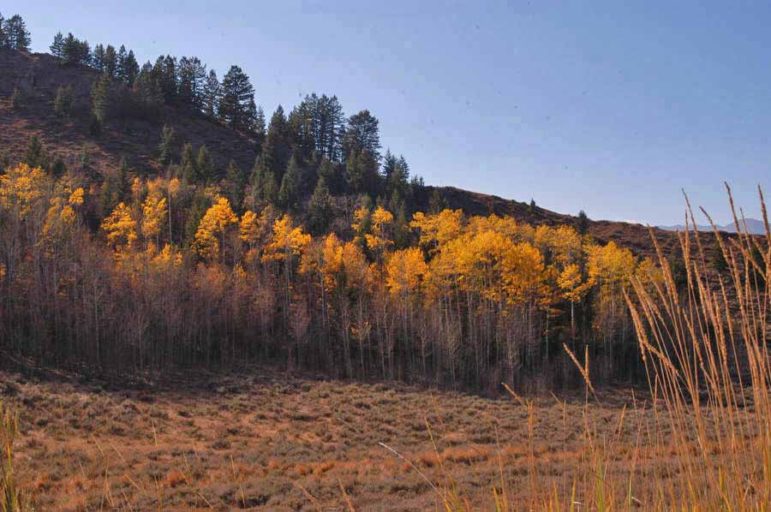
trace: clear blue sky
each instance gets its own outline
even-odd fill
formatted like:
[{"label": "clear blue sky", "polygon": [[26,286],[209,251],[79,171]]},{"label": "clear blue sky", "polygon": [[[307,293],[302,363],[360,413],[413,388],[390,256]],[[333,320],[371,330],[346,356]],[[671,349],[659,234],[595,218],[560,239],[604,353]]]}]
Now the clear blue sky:
[{"label": "clear blue sky", "polygon": [[258,101],[269,115],[279,103],[289,108],[308,92],[336,93],[349,115],[367,107],[380,119],[382,145],[405,155],[413,170],[431,184],[453,185],[525,201],[533,198],[541,206],[569,214],[583,209],[592,217],[660,224],[681,222],[683,205],[680,189],[685,187],[695,203],[706,206],[721,222],[729,220],[721,181],[729,180],[749,214],[758,215],[755,187],[760,183],[771,195],[771,5],[767,2],[472,1],[464,2],[406,1],[174,1],[160,0],[54,2],[38,0],[2,0],[3,15],[21,13],[31,30],[34,50],[45,51],[56,31],[72,32],[92,43],[126,44],[144,61],[163,53],[198,56],[221,75],[230,64],[240,64],[252,79]]}]

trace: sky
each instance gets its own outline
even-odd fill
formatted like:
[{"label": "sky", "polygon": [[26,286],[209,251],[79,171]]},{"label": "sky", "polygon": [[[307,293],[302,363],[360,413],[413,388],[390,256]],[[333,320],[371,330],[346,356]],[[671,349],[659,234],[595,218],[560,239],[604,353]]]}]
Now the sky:
[{"label": "sky", "polygon": [[571,215],[583,210],[593,219],[625,220],[655,225],[683,223],[683,188],[696,206],[704,206],[720,224],[730,220],[723,181],[728,181],[748,216],[759,216],[757,185],[771,191],[771,2],[569,1],[339,1],[157,0],[52,2],[48,0],[3,0],[0,9],[4,15],[22,14],[32,35],[33,51],[46,51],[56,31],[69,32],[92,43],[126,44],[142,62],[164,54],[197,56],[222,76],[232,63],[241,66],[253,81],[256,99],[268,116],[280,104],[289,109],[310,92],[337,94],[348,116],[366,108],[379,118],[382,146],[406,157],[413,172],[432,185],[450,185],[523,201],[534,199],[539,206]]}]

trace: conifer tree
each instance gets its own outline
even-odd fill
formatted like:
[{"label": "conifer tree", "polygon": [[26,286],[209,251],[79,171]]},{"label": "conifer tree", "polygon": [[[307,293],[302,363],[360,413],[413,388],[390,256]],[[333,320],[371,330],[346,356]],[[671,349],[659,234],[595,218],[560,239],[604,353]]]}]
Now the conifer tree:
[{"label": "conifer tree", "polygon": [[204,114],[214,119],[219,117],[219,107],[222,93],[221,86],[216,74],[215,70],[211,69],[203,85],[202,98],[202,109]]},{"label": "conifer tree", "polygon": [[256,152],[258,157],[261,155],[266,136],[266,123],[264,113],[261,106],[257,108],[254,121],[254,126],[253,130],[255,139]]},{"label": "conifer tree", "polygon": [[181,163],[180,163],[182,175],[188,182],[196,182],[198,178],[198,174],[196,166],[196,156],[192,144],[188,143],[184,143],[181,155]]},{"label": "conifer tree", "polygon": [[227,195],[234,209],[240,210],[244,200],[244,190],[246,185],[247,177],[234,160],[231,160],[227,168],[225,182],[227,191]]},{"label": "conifer tree", "polygon": [[54,106],[55,113],[60,117],[66,117],[70,116],[73,99],[73,91],[71,86],[59,86],[55,97]]},{"label": "conifer tree", "polygon": [[283,108],[279,105],[277,109],[272,116],[268,129],[260,160],[264,170],[274,176],[277,183],[283,178],[283,174],[287,166],[292,153],[290,136],[288,123],[285,117]]},{"label": "conifer tree", "polygon": [[30,139],[23,160],[26,164],[33,168],[39,168],[46,169],[49,164],[49,157],[39,138],[33,135]]},{"label": "conifer tree", "polygon": [[204,87],[207,79],[206,66],[196,57],[183,57],[179,60],[178,67],[178,79],[179,99],[183,102],[192,105],[197,109],[201,109],[204,101]]},{"label": "conifer tree", "polygon": [[109,78],[114,79],[116,76],[118,63],[117,62],[117,55],[115,49],[112,45],[107,45],[104,51],[102,62],[102,72],[106,74]]},{"label": "conifer tree", "polygon": [[332,199],[324,177],[320,176],[310,200],[308,214],[308,223],[309,231],[313,234],[318,235],[327,231],[332,217]]},{"label": "conifer tree", "polygon": [[159,145],[159,160],[163,165],[167,165],[173,162],[175,150],[175,133],[173,128],[168,125],[164,125],[161,134],[161,142]]},{"label": "conifer tree", "polygon": [[349,118],[345,131],[343,142],[343,149],[345,158],[349,158],[352,154],[367,151],[377,162],[380,157],[379,121],[367,110],[363,110]]},{"label": "conifer tree", "polygon": [[110,76],[106,73],[100,76],[93,85],[91,94],[92,98],[92,112],[95,119],[102,125],[104,124],[109,117],[111,108],[110,87]]},{"label": "conifer tree", "polygon": [[291,158],[286,171],[283,176],[278,196],[279,205],[287,209],[294,209],[300,196],[302,183],[302,171],[297,157],[294,154]]},{"label": "conifer tree", "polygon": [[199,149],[196,158],[196,162],[197,182],[206,183],[214,179],[215,169],[210,154],[206,145],[202,145]]},{"label": "conifer tree", "polygon": [[122,45],[118,53],[116,74],[118,79],[129,87],[132,87],[139,73],[139,67],[134,54],[132,50],[126,51],[125,47]]},{"label": "conifer tree", "polygon": [[49,48],[52,55],[58,58],[62,58],[63,56],[64,38],[61,32],[58,32],[55,36],[53,41]]},{"label": "conifer tree", "polygon": [[3,32],[6,46],[12,49],[26,51],[28,51],[31,43],[30,34],[26,29],[26,25],[22,17],[17,14],[12,16],[3,22]]},{"label": "conifer tree", "polygon": [[5,31],[4,21],[4,17],[0,11],[0,48],[4,48],[7,47],[7,39]]},{"label": "conifer tree", "polygon": [[105,47],[101,44],[97,44],[94,48],[92,55],[92,59],[91,64],[94,69],[100,72],[104,72],[105,58]]},{"label": "conifer tree", "polygon": [[232,128],[238,130],[244,130],[248,131],[253,124],[253,120],[252,116],[256,115],[256,111],[251,111],[254,104],[254,90],[247,75],[237,66],[232,66],[223,79],[222,84],[222,95],[219,107],[219,115],[226,124]]}]

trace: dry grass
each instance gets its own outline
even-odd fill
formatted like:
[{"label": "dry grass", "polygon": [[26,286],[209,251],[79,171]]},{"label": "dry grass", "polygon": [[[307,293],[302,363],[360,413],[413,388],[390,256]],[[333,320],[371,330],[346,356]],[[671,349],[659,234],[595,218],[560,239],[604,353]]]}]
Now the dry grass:
[{"label": "dry grass", "polygon": [[593,389],[585,357],[569,354],[587,381],[587,389],[570,396],[522,397],[513,392],[507,401],[446,392],[433,392],[400,385],[373,385],[303,379],[256,368],[247,374],[226,376],[186,375],[176,382],[131,389],[110,390],[106,385],[76,382],[67,376],[38,382],[8,373],[0,374],[0,396],[20,412],[20,435],[15,444],[13,476],[22,495],[30,496],[38,510],[500,510],[767,510],[771,499],[771,402],[769,398],[768,311],[771,300],[766,283],[771,273],[770,235],[764,239],[742,236],[720,242],[730,271],[721,278],[709,272],[697,233],[680,237],[688,272],[686,289],[677,291],[665,256],[659,255],[663,276],[653,287],[635,281],[627,294],[651,383],[649,391]]},{"label": "dry grass", "polygon": [[[638,433],[626,428],[617,433],[617,423],[626,403],[634,403],[632,391],[599,392],[603,405],[585,406],[582,393],[564,402],[545,396],[531,401],[533,411],[504,399],[495,400],[448,392],[434,393],[409,387],[315,381],[278,375],[259,369],[260,376],[201,377],[197,387],[175,385],[116,392],[95,384],[81,384],[68,379],[35,381],[8,373],[0,375],[0,391],[20,412],[20,437],[16,444],[17,477],[23,491],[33,498],[38,510],[226,510],[237,508],[260,510],[329,510],[375,510],[430,510],[442,504],[435,490],[448,486],[470,503],[488,502],[493,488],[504,489],[511,500],[530,500],[533,476],[550,488],[569,493],[574,469],[587,457],[583,417],[596,426],[597,438],[619,436],[625,446],[633,444]],[[646,425],[655,420],[647,403],[640,401],[625,414]],[[660,466],[671,455],[648,450],[640,456],[642,466]],[[609,474],[624,470],[620,461],[610,461]],[[380,443],[400,453],[399,458]]]}]

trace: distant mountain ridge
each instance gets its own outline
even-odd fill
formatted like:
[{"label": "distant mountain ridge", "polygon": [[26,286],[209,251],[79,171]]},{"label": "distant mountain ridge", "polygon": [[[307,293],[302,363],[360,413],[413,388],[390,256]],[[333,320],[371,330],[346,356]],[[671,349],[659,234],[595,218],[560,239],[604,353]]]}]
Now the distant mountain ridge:
[{"label": "distant mountain ridge", "polygon": [[[764,235],[766,232],[764,221],[753,218],[748,218],[738,221],[742,232],[746,231],[750,234],[757,235]],[[727,233],[737,233],[737,229],[735,221],[731,223],[717,226],[717,230]],[[668,231],[681,231],[685,230],[685,226],[680,224],[681,225],[661,226],[656,226],[660,229]],[[712,232],[713,230],[712,226],[708,225],[698,225],[697,228],[699,231]]]}]

